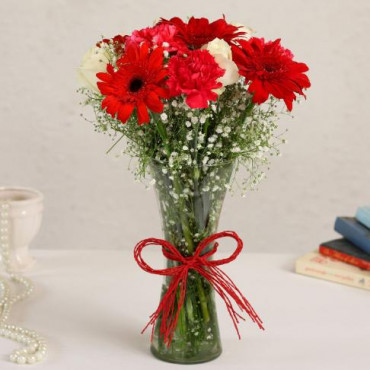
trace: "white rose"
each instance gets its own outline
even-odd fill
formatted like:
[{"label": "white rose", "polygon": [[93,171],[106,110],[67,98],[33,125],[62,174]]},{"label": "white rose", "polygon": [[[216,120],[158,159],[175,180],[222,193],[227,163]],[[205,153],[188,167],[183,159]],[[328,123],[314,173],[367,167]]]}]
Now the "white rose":
[{"label": "white rose", "polygon": [[96,76],[97,73],[106,71],[106,67],[109,62],[107,55],[104,48],[100,48],[95,46],[88,50],[84,55],[82,59],[81,64],[77,71],[79,83],[83,86],[89,89],[94,91],[99,92],[97,85],[98,79]]},{"label": "white rose", "polygon": [[202,49],[206,50],[214,57],[216,62],[221,68],[225,70],[224,75],[217,80],[222,83],[222,88],[214,90],[217,94],[221,94],[224,90],[225,86],[236,83],[240,77],[238,71],[236,64],[232,60],[232,53],[230,45],[226,41],[216,38],[210,42],[202,47]]},{"label": "white rose", "polygon": [[202,49],[208,50],[210,54],[214,56],[216,55],[220,55],[226,58],[226,59],[230,59],[232,58],[232,54],[230,45],[225,41],[221,39],[217,38],[216,38],[209,42],[209,43],[202,46]]},{"label": "white rose", "polygon": [[249,40],[256,31],[253,29],[240,23],[230,23],[234,26],[238,27],[238,32],[244,32],[244,35],[238,36],[239,39]]}]

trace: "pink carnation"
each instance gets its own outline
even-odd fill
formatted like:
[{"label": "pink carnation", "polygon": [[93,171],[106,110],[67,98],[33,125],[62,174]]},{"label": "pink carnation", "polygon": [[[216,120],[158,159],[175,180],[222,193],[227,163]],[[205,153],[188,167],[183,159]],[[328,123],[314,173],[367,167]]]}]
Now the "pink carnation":
[{"label": "pink carnation", "polygon": [[152,41],[152,29],[153,28],[150,27],[139,30],[137,30],[133,31],[131,35],[127,37],[126,44],[133,44],[140,45],[142,42],[146,42],[149,46],[153,46]]},{"label": "pink carnation", "polygon": [[155,26],[134,31],[128,38],[127,43],[134,43],[139,45],[143,42],[146,42],[150,47],[157,46],[161,46],[166,50],[170,52],[187,52],[187,47],[183,41],[175,38],[177,34],[177,30],[175,26],[167,24],[159,24]]},{"label": "pink carnation", "polygon": [[206,50],[195,50],[193,51],[188,51],[188,57],[179,56],[175,56],[170,59],[168,67],[169,69],[169,78],[167,82],[171,96],[177,96],[183,94],[187,95],[186,102],[190,108],[208,108],[208,101],[216,101],[218,96],[213,90],[220,88],[222,84],[216,80],[223,76],[225,71],[217,64],[213,56]]}]

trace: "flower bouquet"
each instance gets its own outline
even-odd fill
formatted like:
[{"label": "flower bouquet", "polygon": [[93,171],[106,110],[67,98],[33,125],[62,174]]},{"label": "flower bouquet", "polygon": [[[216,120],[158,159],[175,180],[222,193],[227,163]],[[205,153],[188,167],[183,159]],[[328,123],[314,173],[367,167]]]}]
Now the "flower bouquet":
[{"label": "flower bouquet", "polygon": [[[134,253],[138,264],[146,271],[164,276],[160,303],[147,325],[153,325],[151,350],[155,356],[166,361],[184,363],[195,363],[211,360],[222,352],[214,296],[215,291],[224,301],[236,329],[241,316],[234,310],[233,302],[262,328],[262,322],[247,300],[227,275],[223,273],[219,266],[236,258],[243,245],[237,234],[230,231],[217,233],[218,222],[225,194],[236,182],[235,173],[243,168],[245,175],[241,185],[243,192],[256,186],[264,174],[263,170],[271,155],[279,154],[279,145],[284,141],[277,132],[277,120],[280,114],[292,110],[293,101],[310,86],[306,65],[295,61],[292,52],[280,45],[280,40],[270,41],[254,37],[251,29],[241,25],[228,23],[224,17],[212,22],[205,18],[191,18],[186,22],[177,17],[170,19],[161,19],[152,27],[136,30],[129,35],[119,35],[109,39],[102,39],[84,57],[78,73],[84,86],[80,90],[86,97],[84,104],[92,106],[96,117],[95,130],[113,135],[117,143],[125,137],[124,152],[137,159],[136,176],[141,179],[150,177],[158,196],[165,240],[149,238],[138,243]],[[142,249],[153,244],[160,245],[167,262],[167,269],[155,270],[144,261],[141,255]],[[222,259],[214,258],[218,245],[216,239],[231,237],[236,241],[237,247],[230,257]]]}]

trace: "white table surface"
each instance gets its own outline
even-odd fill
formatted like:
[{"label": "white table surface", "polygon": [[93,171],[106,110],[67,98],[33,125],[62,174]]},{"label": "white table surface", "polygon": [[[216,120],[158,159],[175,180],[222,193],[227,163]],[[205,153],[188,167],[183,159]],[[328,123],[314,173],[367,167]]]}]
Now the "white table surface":
[{"label": "white table surface", "polygon": [[[192,366],[203,369],[290,370],[329,370],[348,369],[361,370],[370,368],[370,292],[295,274],[293,270],[295,256],[278,254],[241,254],[236,261],[223,268],[248,298],[264,321],[266,331],[260,331],[257,326],[249,322],[240,324],[242,340],[238,339],[222,301],[218,300],[217,304],[223,347],[223,354],[214,361],[198,365],[179,365],[162,362],[153,357],[149,351],[150,329],[143,336],[139,333],[158,304],[162,277],[147,274],[137,266],[131,253],[127,251],[57,251],[38,250],[34,252],[38,264],[26,274],[32,278],[36,285],[35,295],[15,308],[11,321],[39,331],[47,338],[49,350],[47,361],[29,368],[54,370],[89,370],[174,369]],[[0,370],[17,369],[21,367],[7,361],[7,354],[17,345],[0,338]],[[159,267],[163,265],[162,254],[149,250],[145,255]]]}]

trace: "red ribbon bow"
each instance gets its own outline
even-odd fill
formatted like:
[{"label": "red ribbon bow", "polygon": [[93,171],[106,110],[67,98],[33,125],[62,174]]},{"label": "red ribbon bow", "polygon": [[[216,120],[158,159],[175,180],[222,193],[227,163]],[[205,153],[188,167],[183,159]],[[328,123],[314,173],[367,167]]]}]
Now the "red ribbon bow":
[{"label": "red ribbon bow", "polygon": [[[214,289],[221,297],[224,301],[230,315],[239,338],[241,338],[238,328],[239,319],[246,320],[235,311],[232,301],[233,299],[240,310],[246,312],[252,320],[258,325],[260,329],[264,329],[262,325],[262,321],[247,300],[233,282],[218,266],[228,263],[236,259],[243,247],[243,242],[235,232],[231,231],[224,231],[205,238],[198,245],[193,256],[187,257],[183,256],[174,245],[167,241],[162,239],[150,238],[140,241],[136,246],[134,250],[134,257],[139,266],[145,271],[154,274],[161,275],[172,276],[168,289],[155,312],[151,315],[148,323],[141,332],[143,333],[149,325],[153,325],[152,330],[151,341],[153,339],[154,327],[157,319],[162,313],[162,319],[160,327],[160,335],[164,336],[164,341],[169,347],[172,340],[173,334],[177,324],[179,314],[185,298],[188,270],[193,269],[207,279]],[[154,269],[145,262],[141,254],[143,249],[150,245],[158,245],[162,246],[162,252],[165,257],[169,259],[181,263],[177,266],[163,269]],[[217,239],[225,237],[230,237],[236,240],[237,246],[234,252],[227,258],[215,260],[209,260],[208,258],[217,252],[219,243],[214,243],[213,248],[203,254],[201,254],[206,247]],[[174,308],[177,289],[180,290],[178,298],[176,313]]]}]

